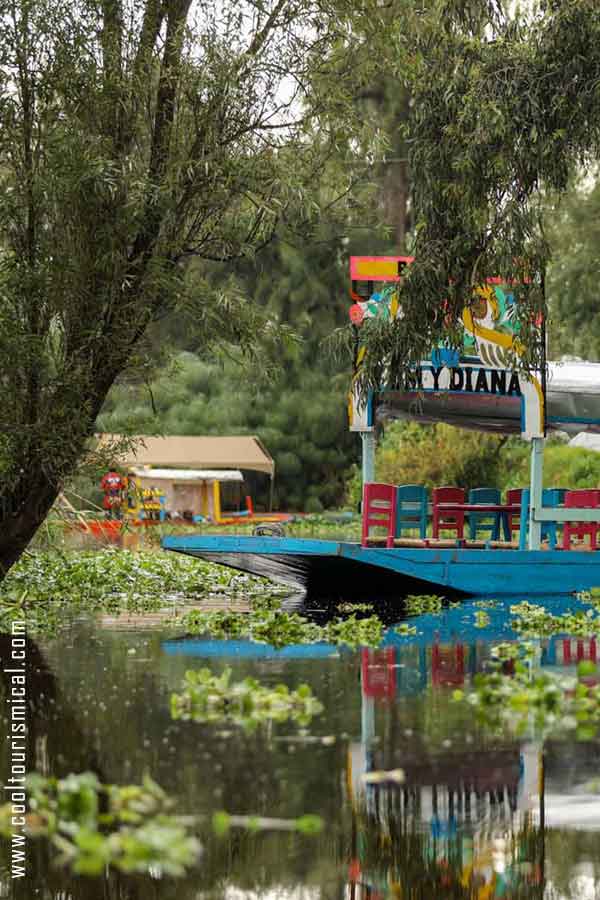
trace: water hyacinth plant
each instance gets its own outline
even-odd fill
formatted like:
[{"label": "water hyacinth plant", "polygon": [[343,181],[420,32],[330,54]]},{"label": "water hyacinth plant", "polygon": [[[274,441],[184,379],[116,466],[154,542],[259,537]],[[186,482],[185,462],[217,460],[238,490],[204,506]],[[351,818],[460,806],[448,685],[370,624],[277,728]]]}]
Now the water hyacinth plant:
[{"label": "water hyacinth plant", "polygon": [[407,595],[404,599],[405,610],[408,615],[421,615],[427,613],[439,614],[443,608],[445,598],[437,595]]},{"label": "water hyacinth plant", "polygon": [[459,690],[454,692],[454,700],[471,704],[484,725],[495,731],[507,730],[519,736],[526,734],[540,738],[573,733],[578,740],[590,739],[596,735],[600,726],[600,684],[596,664],[590,661],[579,662],[576,676],[567,676],[536,669],[536,648],[530,644],[505,644],[493,649],[494,659],[491,671],[475,675],[473,682],[474,690],[466,692]]},{"label": "water hyacinth plant", "polygon": [[[85,772],[58,779],[31,772],[26,779],[29,810],[26,819],[25,834],[28,839],[49,841],[53,863],[77,876],[96,877],[103,875],[107,868],[133,875],[183,877],[199,863],[203,847],[194,833],[202,827],[221,837],[233,828],[249,831],[294,831],[308,836],[318,834],[324,826],[319,815],[307,814],[291,819],[271,818],[255,815],[234,815],[222,810],[211,815],[173,815],[174,801],[147,775],[142,783],[122,786],[101,783],[95,773]],[[0,807],[0,836],[10,838],[12,810],[11,803]]]},{"label": "water hyacinth plant", "polygon": [[563,634],[575,637],[592,637],[600,633],[600,615],[592,608],[574,613],[568,613],[561,615],[554,615],[546,611],[545,607],[524,601],[510,607],[510,611],[515,617],[510,626],[523,637],[547,637],[559,634]]},{"label": "water hyacinth plant", "polygon": [[[101,784],[95,773],[88,772],[80,774],[72,774],[62,779],[44,777],[36,773],[27,776],[27,790],[29,805],[25,831],[29,838],[47,838],[52,846],[56,865],[66,867],[76,875],[100,876],[108,866],[125,873],[147,874],[160,872],[173,877],[181,876],[198,861],[201,850],[200,844],[187,825],[172,814],[172,803],[162,789],[147,776],[141,785],[118,786]],[[0,808],[0,834],[10,837],[11,808],[9,804]]]},{"label": "water hyacinth plant", "polygon": [[25,554],[4,581],[0,593],[0,628],[5,627],[14,618],[25,618],[29,633],[53,631],[68,623],[70,616],[84,612],[116,613],[123,611],[142,613],[156,611],[168,605],[209,601],[255,603],[262,608],[277,606],[288,591],[261,578],[234,572],[223,567],[173,554],[106,549],[99,551],[38,552]]},{"label": "water hyacinth plant", "polygon": [[191,720],[195,722],[221,722],[225,720],[251,730],[263,722],[274,721],[281,722],[292,720],[303,726],[308,725],[314,716],[319,715],[323,710],[323,706],[313,694],[309,685],[302,684],[292,691],[284,684],[279,684],[272,688],[262,685],[254,679],[249,677],[240,682],[231,682],[231,669],[227,668],[218,677],[208,669],[204,668],[198,671],[186,671],[181,693],[173,693],[171,697],[171,714],[174,719]]},{"label": "water hyacinth plant", "polygon": [[417,630],[416,626],[412,626],[407,623],[402,623],[395,627],[394,631],[398,634],[402,636],[413,636],[417,634]]},{"label": "water hyacinth plant", "polygon": [[384,631],[384,623],[375,615],[360,619],[353,615],[346,618],[337,618],[322,626],[295,613],[287,613],[280,610],[269,610],[257,609],[249,613],[219,612],[207,613],[200,610],[193,610],[183,616],[181,624],[187,634],[206,634],[216,637],[243,637],[279,648],[296,643],[326,642],[353,647],[365,646],[376,647],[381,643]]}]

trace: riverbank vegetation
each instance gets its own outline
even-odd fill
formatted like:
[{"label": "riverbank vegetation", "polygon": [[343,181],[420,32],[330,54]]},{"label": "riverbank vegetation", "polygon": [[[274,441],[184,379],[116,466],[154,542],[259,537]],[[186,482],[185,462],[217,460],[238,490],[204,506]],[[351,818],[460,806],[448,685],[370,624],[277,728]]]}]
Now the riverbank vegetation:
[{"label": "riverbank vegetation", "polygon": [[264,580],[189,558],[150,551],[132,552],[125,550],[106,549],[97,551],[28,552],[12,570],[0,589],[0,625],[9,631],[9,622],[14,619],[24,620],[29,633],[47,632],[67,626],[75,615],[101,613],[113,614],[128,613],[146,614],[166,609],[174,611],[194,602],[250,608],[255,600],[264,606],[271,601],[277,603],[288,591]]}]

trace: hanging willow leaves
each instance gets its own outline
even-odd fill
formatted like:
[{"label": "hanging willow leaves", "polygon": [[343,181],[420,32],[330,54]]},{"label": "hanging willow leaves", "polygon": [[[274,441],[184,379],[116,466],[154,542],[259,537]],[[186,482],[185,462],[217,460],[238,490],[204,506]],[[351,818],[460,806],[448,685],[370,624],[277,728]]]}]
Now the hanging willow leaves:
[{"label": "hanging willow leaves", "polygon": [[397,54],[396,70],[409,86],[412,99],[408,135],[415,227],[413,253],[416,258],[400,290],[403,315],[391,325],[371,320],[362,327],[362,337],[369,350],[360,375],[361,390],[377,390],[389,365],[399,375],[427,355],[440,339],[458,347],[462,311],[471,301],[474,288],[489,276],[499,276],[513,284],[518,307],[521,340],[527,352],[513,363],[524,370],[541,365],[544,352],[535,327],[544,310],[544,273],[550,252],[541,221],[540,194],[542,187],[564,192],[574,168],[598,152],[600,133],[600,105],[596,86],[600,75],[600,7],[592,0],[547,0],[526,19],[521,10],[513,15],[499,3],[414,3],[412,16],[399,21],[394,47]]}]

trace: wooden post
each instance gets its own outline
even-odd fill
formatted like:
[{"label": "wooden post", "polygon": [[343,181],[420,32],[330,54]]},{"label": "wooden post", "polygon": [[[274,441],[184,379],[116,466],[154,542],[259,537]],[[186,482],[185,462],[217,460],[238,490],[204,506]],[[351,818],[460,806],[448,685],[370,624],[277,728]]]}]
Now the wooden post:
[{"label": "wooden post", "polygon": [[362,448],[362,484],[363,490],[365,484],[375,481],[375,431],[361,432]]},{"label": "wooden post", "polygon": [[529,550],[539,550],[541,545],[541,535],[542,523],[536,516],[542,508],[543,468],[544,438],[534,437],[531,443],[530,490],[529,529]]},{"label": "wooden post", "polygon": [[218,524],[221,518],[220,486],[219,481],[215,480],[213,483],[213,520],[215,524]]}]

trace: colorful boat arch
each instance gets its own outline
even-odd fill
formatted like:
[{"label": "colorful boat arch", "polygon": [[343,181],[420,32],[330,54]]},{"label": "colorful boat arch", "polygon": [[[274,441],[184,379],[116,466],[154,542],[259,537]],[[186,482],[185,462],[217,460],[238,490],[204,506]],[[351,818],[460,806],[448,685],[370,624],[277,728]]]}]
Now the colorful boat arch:
[{"label": "colorful boat arch", "polygon": [[[520,339],[514,290],[499,278],[490,278],[475,289],[471,302],[465,305],[462,314],[463,341],[461,350],[444,347],[432,347],[430,357],[414,368],[413,384],[408,385],[411,394],[459,394],[467,400],[472,396],[515,397],[520,400],[520,431],[523,438],[530,440],[545,435],[545,399],[541,372],[523,372],[510,364],[523,355],[526,349]],[[402,316],[398,289],[407,266],[414,260],[410,257],[369,257],[350,258],[350,274],[352,280],[350,318],[358,330],[366,319],[375,318],[391,321]],[[362,398],[358,390],[358,379],[366,348],[359,346],[349,404],[350,430],[369,433],[374,427],[374,397]],[[473,407],[473,415],[477,417],[477,406]],[[414,415],[418,419],[418,405]]]}]

